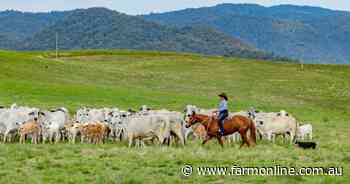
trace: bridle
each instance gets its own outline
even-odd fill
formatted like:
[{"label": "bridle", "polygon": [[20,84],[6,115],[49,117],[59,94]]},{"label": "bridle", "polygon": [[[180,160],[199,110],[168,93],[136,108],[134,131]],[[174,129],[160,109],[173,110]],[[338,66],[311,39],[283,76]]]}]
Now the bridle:
[{"label": "bridle", "polygon": [[[199,123],[203,125],[206,124],[206,126],[204,126],[207,133],[209,129],[209,128],[214,117],[215,116],[208,116],[207,120],[204,120],[200,121],[196,120],[197,122],[195,123]],[[193,125],[191,122],[191,127]]]}]

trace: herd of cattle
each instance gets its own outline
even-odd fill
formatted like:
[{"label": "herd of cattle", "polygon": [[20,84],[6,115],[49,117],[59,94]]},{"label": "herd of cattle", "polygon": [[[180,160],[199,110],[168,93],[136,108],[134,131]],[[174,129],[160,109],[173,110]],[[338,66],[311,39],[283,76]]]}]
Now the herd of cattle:
[{"label": "herd of cattle", "polygon": [[[191,137],[195,139],[204,139],[206,135],[206,131],[203,125],[199,124],[190,128],[185,127],[187,119],[195,112],[200,114],[213,115],[213,111],[201,109],[193,105],[187,105],[183,112],[170,111],[165,109],[159,110],[152,110],[145,105],[141,107],[139,111],[128,110],[124,111],[117,108],[104,108],[98,109],[85,107],[78,109],[74,116],[70,117],[69,111],[65,108],[60,108],[52,110],[44,110],[37,108],[21,106],[14,104],[10,107],[0,107],[0,137],[4,143],[19,140],[20,143],[25,143],[27,139],[31,139],[32,143],[46,142],[55,143],[62,141],[88,143],[100,144],[109,140],[116,141],[128,141],[129,147],[134,145],[139,146],[143,146],[147,143],[168,144],[166,145],[175,144],[185,145],[185,142]],[[259,112],[253,109],[249,109],[251,110],[231,113],[229,118],[236,115],[242,115],[251,118],[255,122],[257,133],[261,139],[266,139],[274,142],[277,135],[282,135],[284,139],[292,141],[298,139],[303,140],[307,138],[312,140],[312,124],[307,124],[301,125],[294,117],[283,110],[279,112]],[[225,137],[228,142],[239,141],[239,133]]]}]

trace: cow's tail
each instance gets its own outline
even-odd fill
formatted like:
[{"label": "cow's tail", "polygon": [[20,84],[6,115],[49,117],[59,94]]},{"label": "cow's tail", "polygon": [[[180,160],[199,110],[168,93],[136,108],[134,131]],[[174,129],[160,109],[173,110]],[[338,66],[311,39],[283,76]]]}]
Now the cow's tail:
[{"label": "cow's tail", "polygon": [[251,140],[255,143],[253,144],[256,144],[256,128],[254,123],[253,120],[249,119],[250,121],[250,136]]}]

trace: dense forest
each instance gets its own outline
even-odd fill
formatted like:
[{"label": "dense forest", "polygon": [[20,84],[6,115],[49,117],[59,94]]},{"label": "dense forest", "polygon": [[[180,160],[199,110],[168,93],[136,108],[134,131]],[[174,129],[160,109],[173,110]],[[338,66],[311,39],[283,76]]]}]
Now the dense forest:
[{"label": "dense forest", "polygon": [[267,7],[251,4],[222,4],[212,7],[180,10],[166,13],[132,16],[104,8],[79,9],[70,11],[39,13],[31,13],[15,11],[6,11],[0,12],[0,49],[23,50],[50,50],[55,48],[55,36],[58,32],[60,49],[83,49],[88,48],[92,49],[111,48],[168,51],[197,53],[209,55],[219,55],[261,59],[294,60],[301,60],[308,63],[350,63],[350,48],[347,44],[350,40],[350,12],[338,11],[315,7],[286,5]]},{"label": "dense forest", "polygon": [[217,6],[204,8],[182,10],[167,13],[144,15],[145,19],[157,22],[166,25],[172,25],[180,27],[199,24],[210,26],[218,30],[235,37],[260,49],[284,56],[297,59],[301,59],[307,62],[318,63],[350,63],[350,47],[346,44],[350,42],[350,12],[336,11],[315,7],[286,5],[267,7],[251,4],[222,4]]},{"label": "dense forest", "polygon": [[56,43],[56,32],[58,36],[58,43],[59,49],[126,49],[149,50],[170,51],[196,53],[211,55],[234,56],[239,57],[261,59],[284,59],[271,54],[257,49],[244,43],[238,39],[207,26],[187,26],[180,28],[171,27],[145,20],[141,17],[127,15],[104,8],[92,8],[63,12],[40,13],[38,14],[28,13],[28,17],[23,13],[11,11],[7,11],[8,17],[4,16],[7,12],[3,12],[0,19],[5,20],[0,23],[6,22],[10,22],[10,18],[14,20],[12,26],[14,31],[9,31],[9,28],[4,25],[0,28],[0,32],[8,36],[0,37],[1,41],[7,44],[1,44],[0,47],[4,49],[29,50],[51,50],[55,49]]}]

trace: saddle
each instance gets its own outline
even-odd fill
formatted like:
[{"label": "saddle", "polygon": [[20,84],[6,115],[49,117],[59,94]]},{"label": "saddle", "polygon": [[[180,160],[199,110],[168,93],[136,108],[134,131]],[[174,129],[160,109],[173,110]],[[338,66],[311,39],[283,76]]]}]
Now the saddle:
[{"label": "saddle", "polygon": [[[211,116],[211,121],[214,120],[216,120],[219,124],[219,120],[217,116]],[[223,124],[227,123],[225,122],[231,119],[232,117],[231,116],[227,116],[223,121]]]}]

